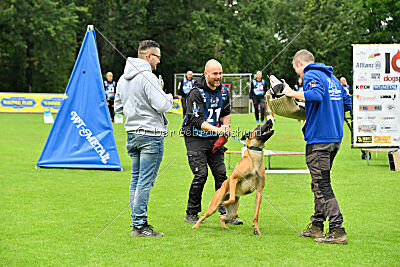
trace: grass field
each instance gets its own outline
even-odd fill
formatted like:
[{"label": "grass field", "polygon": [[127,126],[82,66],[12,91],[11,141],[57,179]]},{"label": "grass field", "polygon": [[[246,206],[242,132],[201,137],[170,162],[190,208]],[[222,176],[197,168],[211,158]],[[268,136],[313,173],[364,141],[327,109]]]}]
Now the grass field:
[{"label": "grass field", "polygon": [[[229,230],[221,230],[217,214],[213,215],[198,230],[192,230],[191,225],[183,222],[188,192],[192,177],[188,166],[183,138],[176,135],[166,138],[164,158],[160,170],[176,159],[157,179],[151,193],[149,207],[149,223],[155,226],[155,230],[164,232],[165,238],[130,238],[130,208],[126,209],[97,240],[96,235],[129,204],[128,193],[130,178],[130,160],[125,149],[125,133],[122,125],[115,125],[114,130],[124,172],[108,171],[60,169],[34,169],[51,127],[42,123],[42,115],[0,114],[0,247],[0,265],[129,265],[162,266],[254,266],[277,265],[325,266],[354,265],[400,265],[400,173],[389,171],[387,154],[383,152],[373,153],[369,166],[361,159],[361,152],[350,148],[350,135],[346,126],[344,139],[332,171],[333,187],[344,217],[349,246],[318,244],[311,239],[303,239],[276,213],[266,201],[262,203],[259,222],[262,236],[255,236],[251,233],[255,194],[242,197],[238,214],[245,224],[241,226],[231,226]],[[313,211],[313,198],[310,188],[310,174],[269,174],[264,195],[299,230],[303,229]],[[300,125],[297,121],[279,117],[274,127],[276,133],[267,144],[269,149],[296,151],[305,151]],[[272,158],[272,168],[305,168],[305,160],[303,156]],[[232,128],[251,129],[255,124],[251,114],[232,115]],[[213,179],[210,173],[203,195],[203,210],[207,207],[213,193]],[[180,115],[168,114],[170,123],[169,130],[178,130],[182,120]],[[230,150],[239,150],[242,146],[231,138],[227,145]],[[234,165],[238,162],[240,156],[233,156],[231,160]]]}]

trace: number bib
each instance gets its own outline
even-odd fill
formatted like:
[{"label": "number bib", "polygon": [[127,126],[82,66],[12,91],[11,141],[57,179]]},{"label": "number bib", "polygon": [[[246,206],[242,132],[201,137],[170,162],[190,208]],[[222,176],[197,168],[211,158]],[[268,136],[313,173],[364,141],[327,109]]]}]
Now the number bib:
[{"label": "number bib", "polygon": [[193,80],[188,80],[186,79],[188,78],[184,77],[182,88],[184,93],[187,95],[188,95],[192,88],[194,84],[194,80],[192,79]]},{"label": "number bib", "polygon": [[[227,99],[228,95],[226,90],[220,91],[213,93],[206,91],[200,88],[195,88],[199,91],[203,98],[203,113],[204,119],[209,123],[214,126],[219,127],[220,114],[224,103]],[[214,133],[209,133],[196,129],[195,128],[193,133],[195,136],[208,137],[215,136],[219,136]]]},{"label": "number bib", "polygon": [[263,78],[261,81],[253,80],[253,84],[254,88],[253,90],[255,95],[259,96],[260,95],[264,95],[264,91],[265,81]]}]

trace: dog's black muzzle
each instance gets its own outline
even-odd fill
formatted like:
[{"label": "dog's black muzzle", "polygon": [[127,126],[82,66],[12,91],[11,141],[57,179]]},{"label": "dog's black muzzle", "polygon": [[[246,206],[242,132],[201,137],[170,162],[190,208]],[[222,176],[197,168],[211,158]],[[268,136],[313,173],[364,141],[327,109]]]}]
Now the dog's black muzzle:
[{"label": "dog's black muzzle", "polygon": [[259,125],[255,131],[255,137],[263,142],[265,142],[273,135],[274,131],[275,130],[272,130],[273,123],[272,120],[268,120],[264,125],[260,126]]},{"label": "dog's black muzzle", "polygon": [[[275,130],[272,130],[273,123],[272,120],[268,120],[265,124],[261,126],[257,126],[257,127],[254,131],[255,137],[263,142],[265,142],[273,135],[274,131]],[[249,132],[242,136],[241,140],[245,140],[250,137],[249,136],[251,132]]]}]

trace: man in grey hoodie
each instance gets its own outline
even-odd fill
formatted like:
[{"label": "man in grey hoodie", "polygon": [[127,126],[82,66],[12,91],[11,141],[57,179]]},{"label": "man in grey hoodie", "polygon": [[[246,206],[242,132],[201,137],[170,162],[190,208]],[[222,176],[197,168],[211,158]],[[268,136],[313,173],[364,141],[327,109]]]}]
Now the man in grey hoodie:
[{"label": "man in grey hoodie", "polygon": [[164,93],[160,83],[156,76],[152,73],[160,62],[161,53],[159,44],[151,40],[145,40],[140,42],[138,50],[138,58],[128,58],[126,64],[123,76],[119,79],[115,98],[114,109],[116,113],[123,113],[126,119],[124,127],[127,134],[127,151],[131,158],[132,168],[132,175],[129,193],[133,230],[131,236],[164,236],[164,234],[154,231],[152,227],[147,221],[147,212],[150,190],[154,184],[160,164],[162,160],[164,149],[164,136],[167,131],[168,122],[164,113],[170,110],[173,104],[172,95]]}]

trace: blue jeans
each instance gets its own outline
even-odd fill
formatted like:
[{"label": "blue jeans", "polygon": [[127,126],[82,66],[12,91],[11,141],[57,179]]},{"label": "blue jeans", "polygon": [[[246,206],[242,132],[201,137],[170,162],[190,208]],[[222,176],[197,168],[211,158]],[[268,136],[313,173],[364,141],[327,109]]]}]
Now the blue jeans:
[{"label": "blue jeans", "polygon": [[162,159],[164,151],[164,136],[150,136],[140,135],[128,132],[127,139],[127,152],[131,158],[132,168],[132,175],[129,193],[132,221],[132,225],[137,228],[141,228],[147,221],[147,211],[150,193],[150,189],[153,187]]}]

